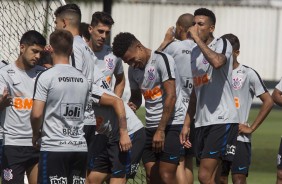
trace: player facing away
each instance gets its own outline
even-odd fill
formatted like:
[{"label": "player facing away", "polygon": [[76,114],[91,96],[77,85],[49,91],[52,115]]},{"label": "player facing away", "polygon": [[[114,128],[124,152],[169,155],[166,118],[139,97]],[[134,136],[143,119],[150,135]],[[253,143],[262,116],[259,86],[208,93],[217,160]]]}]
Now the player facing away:
[{"label": "player facing away", "polygon": [[[282,156],[282,137],[281,140],[278,152],[277,159],[277,177],[276,184],[282,184],[282,158],[281,160]],[[272,94],[273,101],[277,104],[277,105],[282,107],[282,78],[279,83],[276,86]]]},{"label": "player facing away", "polygon": [[[193,112],[196,107],[195,122],[195,153],[200,162],[198,177],[200,183],[213,183],[215,173],[216,173],[220,160],[232,160],[235,152],[238,130],[238,123],[239,121],[232,93],[231,83],[232,65],[232,46],[226,39],[214,38],[213,33],[215,27],[216,19],[213,12],[205,8],[199,8],[194,13],[194,26],[189,28],[189,33],[197,45],[192,51],[191,56],[191,66],[193,77],[194,90],[191,95],[188,110]],[[181,141],[185,146],[189,130],[189,121],[185,121],[181,134]]]},{"label": "player facing away", "polygon": [[[187,33],[188,29],[192,26],[194,15],[187,13],[180,15],[177,21],[175,29],[173,31],[174,27],[171,27],[167,30],[164,41],[162,43],[159,49],[168,54],[172,56],[175,61],[176,66],[179,73],[180,77],[182,92],[183,97],[182,102],[185,106],[185,112],[187,111],[190,97],[193,87],[193,81],[191,69],[191,53],[196,44],[191,38],[187,37]],[[193,183],[194,179],[193,178],[193,159],[194,153],[193,148],[183,148],[181,152],[180,162],[177,169],[177,183],[180,184]],[[194,136],[194,123],[191,123],[190,127],[189,140],[193,146]]]},{"label": "player facing away", "polygon": [[[237,58],[240,52],[240,42],[237,36],[230,34],[224,34],[221,38],[227,39],[231,44],[233,49],[232,53],[233,57],[232,86],[235,105],[238,111],[239,123],[239,134],[237,138],[237,144],[234,159],[232,162],[228,161],[222,161],[221,177],[220,182],[223,184],[228,184],[228,176],[230,169],[232,174],[232,182],[237,184],[238,183],[247,183],[246,180],[248,173],[251,161],[251,136],[254,132],[261,124],[270,112],[273,105],[273,101],[261,78],[257,72],[253,69],[247,66],[243,65],[238,62]],[[262,101],[262,105],[259,112],[256,117],[253,123],[249,124],[248,121],[249,112],[251,107],[254,96],[258,97]]]},{"label": "player facing away", "polygon": [[142,102],[142,92],[145,100],[146,116],[146,143],[142,158],[146,170],[147,182],[150,183],[156,183],[160,182],[167,183],[176,183],[176,170],[179,162],[181,143],[180,145],[179,137],[180,131],[184,121],[184,114],[185,114],[182,102],[181,103],[182,98],[180,82],[175,63],[172,57],[164,53],[158,51],[154,52],[143,46],[135,36],[130,33],[120,33],[114,38],[113,47],[113,52],[117,57],[121,57],[124,62],[130,65],[128,73],[131,91],[131,96],[129,102],[129,106],[134,110],[138,109]]},{"label": "player facing away", "polygon": [[88,82],[84,75],[75,68],[69,65],[69,58],[72,52],[73,35],[68,31],[64,30],[55,30],[50,36],[50,44],[52,48],[51,55],[54,65],[53,67],[43,72],[37,77],[35,86],[33,108],[30,116],[33,133],[32,143],[34,147],[40,147],[40,154],[38,178],[38,183],[42,184],[63,183],[85,183],[86,170],[85,165],[87,157],[87,145],[84,136],[83,127],[84,109],[87,103],[88,89]]},{"label": "player facing away", "polygon": [[122,97],[125,85],[125,79],[122,62],[121,58],[116,57],[112,52],[112,48],[104,43],[109,36],[113,23],[114,25],[114,21],[111,16],[111,15],[105,12],[95,12],[92,16],[91,23],[89,27],[90,38],[89,45],[94,52],[96,57],[98,58],[95,63],[95,64],[105,76],[107,83],[111,85],[111,82],[114,74],[115,79],[116,79],[114,88],[114,92],[117,96]]},{"label": "player facing away", "polygon": [[126,103],[123,102],[121,98],[117,97],[113,92],[93,86],[92,89],[92,98],[95,103],[94,108],[95,116],[97,120],[97,130],[98,134],[106,136],[107,140],[106,144],[102,142],[96,142],[98,145],[96,151],[91,160],[91,171],[88,177],[88,182],[92,184],[102,184],[109,175],[110,179],[110,183],[117,184],[125,184],[128,178],[132,178],[133,179],[138,169],[145,143],[146,137],[142,122],[138,118]]},{"label": "player facing away", "polygon": [[32,98],[36,75],[45,69],[37,65],[37,61],[39,60],[41,51],[43,51],[46,41],[44,37],[37,31],[31,30],[23,34],[20,41],[20,54],[16,61],[4,67],[0,71],[0,94],[1,92],[0,109],[2,110],[1,119],[4,131],[2,163],[2,183],[24,183],[24,173],[26,173],[30,184],[37,184],[37,178],[39,151],[32,147],[32,132],[30,122],[30,115],[33,103]]}]

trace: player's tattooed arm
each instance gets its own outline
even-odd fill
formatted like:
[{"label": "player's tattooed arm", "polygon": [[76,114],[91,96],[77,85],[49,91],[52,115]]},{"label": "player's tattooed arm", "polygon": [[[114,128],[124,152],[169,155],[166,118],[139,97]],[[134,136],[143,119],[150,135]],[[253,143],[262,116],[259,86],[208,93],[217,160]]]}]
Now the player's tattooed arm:
[{"label": "player's tattooed arm", "polygon": [[124,104],[121,98],[116,97],[105,93],[103,93],[99,102],[101,105],[110,106],[114,108],[115,112],[118,117],[119,123],[120,141],[120,147],[121,151],[128,151],[130,148],[131,150],[132,144],[130,138],[128,134],[127,128],[126,115]]},{"label": "player's tattooed arm", "polygon": [[132,109],[135,113],[137,109],[138,110],[142,103],[142,94],[140,89],[131,89],[131,94],[128,104],[131,109]]},{"label": "player's tattooed arm", "polygon": [[163,108],[162,116],[155,134],[153,138],[153,144],[152,146],[154,151],[158,153],[159,152],[160,152],[164,149],[165,131],[167,124],[168,123],[174,110],[176,101],[176,91],[175,80],[171,79],[167,80],[168,81],[163,82],[165,96]]},{"label": "player's tattooed arm", "polygon": [[203,54],[209,63],[215,68],[219,68],[225,64],[227,60],[226,56],[224,54],[218,53],[217,53],[209,48],[207,45],[208,44],[202,41],[204,40],[201,40],[198,34],[198,27],[196,26],[191,26],[188,30],[188,31],[193,39],[201,50]]},{"label": "player's tattooed arm", "polygon": [[282,91],[281,91],[276,88],[275,88],[272,94],[273,101],[278,105],[282,107]]},{"label": "player's tattooed arm", "polygon": [[31,113],[30,118],[32,130],[33,132],[32,143],[35,148],[39,149],[40,145],[38,142],[41,136],[41,134],[40,130],[42,126],[43,116],[45,106],[45,102],[43,101],[37,100],[33,100],[33,104]]}]

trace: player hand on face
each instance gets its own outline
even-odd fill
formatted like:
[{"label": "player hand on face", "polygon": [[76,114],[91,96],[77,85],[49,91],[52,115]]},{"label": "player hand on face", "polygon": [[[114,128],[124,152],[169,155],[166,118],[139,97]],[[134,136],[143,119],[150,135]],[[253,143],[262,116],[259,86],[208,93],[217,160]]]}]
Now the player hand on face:
[{"label": "player hand on face", "polygon": [[159,153],[162,151],[163,151],[164,148],[165,134],[164,130],[159,130],[157,129],[153,137],[152,146],[154,152]]},{"label": "player hand on face", "polygon": [[128,134],[128,131],[126,130],[120,130],[120,144],[119,142],[120,146],[120,150],[123,152],[129,151],[131,149],[132,145],[130,138]]},{"label": "player hand on face", "polygon": [[188,29],[188,33],[191,37],[191,38],[195,40],[195,38],[199,37],[198,31],[198,27],[196,26],[192,26]]},{"label": "player hand on face", "polygon": [[190,128],[186,126],[183,126],[183,128],[179,136],[180,140],[180,142],[184,147],[188,148],[192,147],[192,145],[190,141],[189,140]]},{"label": "player hand on face", "polygon": [[2,99],[1,97],[0,100],[0,110],[2,110],[7,107],[12,105],[11,102],[12,102],[12,98],[9,93],[6,87],[5,87],[3,91]]},{"label": "player hand on face", "polygon": [[239,124],[239,128],[238,133],[241,134],[249,134],[253,133],[253,129],[247,125],[243,124]]},{"label": "player hand on face", "polygon": [[174,40],[175,39],[174,35],[175,37],[175,29],[173,25],[172,27],[170,27],[167,31],[165,35],[164,41],[169,43],[170,42]]}]

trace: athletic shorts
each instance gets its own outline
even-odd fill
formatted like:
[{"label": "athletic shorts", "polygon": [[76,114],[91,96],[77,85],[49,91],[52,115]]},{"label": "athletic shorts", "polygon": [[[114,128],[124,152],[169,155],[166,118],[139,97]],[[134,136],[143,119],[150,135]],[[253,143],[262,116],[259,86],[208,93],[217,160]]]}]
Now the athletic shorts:
[{"label": "athletic shorts", "polygon": [[3,146],[2,163],[2,184],[7,183],[15,184],[16,183],[24,183],[24,173],[33,166],[38,163],[39,159],[39,150],[36,150],[34,147],[30,146],[19,146],[5,145]]},{"label": "athletic shorts", "polygon": [[3,139],[0,139],[0,169],[2,172],[2,159],[3,145]]},{"label": "athletic shorts", "polygon": [[111,177],[116,178],[123,178],[126,174],[126,178],[134,178],[138,169],[140,160],[141,160],[146,138],[146,136],[144,128],[141,128],[141,129],[130,135],[130,136],[132,143],[132,149],[127,152],[121,152],[119,146],[119,141],[110,141],[108,142],[106,147],[105,148],[97,157],[92,159],[93,163],[92,166],[94,167],[90,170],[103,173],[111,173]]},{"label": "athletic shorts", "polygon": [[248,176],[248,173],[251,161],[251,143],[249,142],[244,142],[238,141],[237,143],[236,150],[235,154],[234,159],[232,162],[228,161],[222,161],[222,170],[221,175],[224,176],[228,176],[229,174],[230,168],[232,174],[242,174]]},{"label": "athletic shorts", "polygon": [[145,164],[149,162],[155,162],[160,161],[177,165],[179,164],[180,156],[182,145],[181,145],[179,136],[183,125],[168,125],[165,130],[165,138],[164,149],[163,151],[159,153],[155,153],[152,148],[152,143],[153,137],[157,129],[158,128],[146,128],[146,142],[142,158],[143,164]]},{"label": "athletic shorts", "polygon": [[277,169],[282,170],[282,162],[281,158],[282,154],[282,136],[281,139],[281,143],[280,141],[279,151],[277,157]]},{"label": "athletic shorts", "polygon": [[65,183],[85,183],[86,171],[85,165],[87,157],[87,152],[57,152],[41,151],[40,153],[38,177],[38,184],[42,184]]},{"label": "athletic shorts", "polygon": [[233,161],[233,159],[235,154],[238,132],[238,125],[237,123],[233,123],[231,124],[219,124],[200,127],[195,129],[195,154],[198,159],[209,158],[220,159],[222,160]]},{"label": "athletic shorts", "polygon": [[192,146],[191,148],[187,148],[183,147],[181,149],[180,155],[186,157],[191,157],[195,156],[194,146],[195,140],[195,126],[194,122],[195,120],[193,119],[190,126],[190,130],[189,141],[191,142]]}]

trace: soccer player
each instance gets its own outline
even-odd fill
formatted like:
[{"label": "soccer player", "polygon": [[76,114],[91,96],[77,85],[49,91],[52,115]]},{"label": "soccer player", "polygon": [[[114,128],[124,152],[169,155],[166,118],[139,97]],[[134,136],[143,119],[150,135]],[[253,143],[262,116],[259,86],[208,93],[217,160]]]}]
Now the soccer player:
[{"label": "soccer player", "polygon": [[89,26],[89,24],[84,22],[83,21],[80,25],[79,30],[79,34],[88,45],[89,45],[90,38],[90,34],[88,30]]},{"label": "soccer player", "polygon": [[[191,67],[193,76],[194,92],[192,92],[188,109],[196,109],[195,120],[195,153],[200,162],[198,178],[201,183],[213,183],[214,177],[219,164],[220,160],[232,160],[235,153],[237,135],[238,133],[238,123],[239,121],[232,93],[231,81],[232,67],[232,47],[227,39],[215,38],[214,39],[213,32],[215,28],[216,19],[213,12],[205,8],[199,8],[194,13],[194,26],[189,28],[189,33],[197,45],[192,51],[191,56]],[[187,137],[189,130],[189,121],[185,121],[181,134],[181,143],[187,146]],[[196,101],[196,103],[191,103]]]},{"label": "soccer player", "polygon": [[167,183],[177,183],[175,178],[177,166],[179,162],[181,143],[180,145],[179,137],[180,131],[184,121],[184,109],[181,101],[182,99],[180,82],[175,63],[172,57],[164,53],[158,51],[154,52],[143,46],[137,38],[130,33],[120,33],[114,38],[113,47],[113,52],[117,57],[121,57],[124,62],[130,65],[128,76],[131,90],[131,96],[129,102],[130,107],[134,110],[138,109],[142,102],[142,92],[145,100],[146,114],[146,144],[142,158],[146,170],[147,182],[150,183],[156,183],[160,182]]},{"label": "soccer player", "polygon": [[89,165],[92,165],[91,171],[88,176],[88,183],[97,183],[102,184],[105,179],[110,175],[110,183],[117,184],[125,184],[128,178],[132,178],[133,179],[137,171],[145,143],[146,137],[142,122],[137,117],[127,104],[123,102],[121,98],[117,97],[113,92],[103,89],[99,89],[93,85],[92,90],[92,98],[96,105],[94,105],[94,110],[97,121],[97,130],[98,134],[107,136],[107,144],[103,145],[99,144],[98,150],[93,156],[91,160],[93,162]]},{"label": "soccer player", "polygon": [[[282,137],[281,139],[280,146],[278,151],[277,160],[277,178],[276,183],[278,184],[282,184],[282,163],[281,159],[282,157]],[[279,83],[276,86],[272,94],[273,101],[278,105],[282,107],[282,78]]]},{"label": "soccer player", "polygon": [[102,12],[95,12],[92,16],[91,24],[89,27],[90,36],[90,40],[89,44],[91,48],[94,52],[98,60],[96,60],[95,64],[105,76],[107,83],[111,85],[113,75],[115,76],[116,82],[115,80],[114,92],[117,96],[122,97],[125,85],[125,78],[122,64],[122,60],[114,55],[113,55],[111,47],[105,44],[106,39],[109,37],[112,26],[114,24],[114,20],[112,18],[108,13]]},{"label": "soccer player", "polygon": [[35,80],[37,74],[45,69],[37,64],[41,52],[46,44],[45,38],[37,31],[31,30],[24,33],[20,41],[20,54],[16,61],[4,67],[0,71],[0,92],[1,96],[0,103],[0,109],[2,110],[1,119],[4,131],[2,163],[2,183],[24,183],[24,174],[26,171],[29,183],[33,184],[37,184],[37,167],[39,156],[39,151],[32,147],[32,133],[30,121],[30,115],[33,103],[32,98]]},{"label": "soccer player", "polygon": [[[237,144],[234,159],[232,162],[226,161],[222,161],[221,183],[228,184],[228,175],[231,168],[231,170],[233,183],[246,183],[246,178],[248,175],[249,168],[251,161],[251,136],[254,132],[261,124],[270,112],[273,105],[273,101],[261,78],[255,70],[247,66],[243,65],[238,62],[237,58],[240,52],[240,42],[237,36],[230,34],[225,34],[220,38],[226,39],[230,42],[233,48],[232,54],[233,56],[233,62],[232,83],[233,93],[235,105],[239,112],[239,134],[237,138]],[[254,121],[251,125],[247,122],[249,113],[254,95],[258,97],[262,101],[262,105],[259,112],[256,117]]]},{"label": "soccer player", "polygon": [[[34,147],[40,146],[40,153],[38,183],[85,183],[86,170],[85,165],[87,157],[87,145],[84,136],[83,127],[84,109],[86,105],[88,93],[88,82],[84,75],[75,68],[69,65],[69,60],[72,50],[73,36],[69,31],[61,30],[55,30],[50,36],[50,44],[52,48],[51,55],[54,65],[53,67],[43,72],[37,77],[35,87],[33,99],[33,106],[30,118],[33,132],[32,142]],[[41,137],[41,143],[38,142]]]},{"label": "soccer player", "polygon": [[[185,106],[185,112],[187,111],[190,97],[193,86],[193,82],[191,68],[191,52],[193,48],[196,44],[191,38],[187,38],[187,33],[188,29],[192,26],[194,15],[187,13],[181,15],[177,20],[175,29],[174,31],[172,26],[167,31],[165,38],[159,49],[168,54],[172,56],[175,61],[178,72],[179,72],[182,89],[182,94],[183,98],[182,101]],[[194,179],[193,178],[193,157],[194,153],[193,148],[186,148],[181,151],[180,163],[177,169],[177,181],[179,184],[184,183],[182,184],[189,183],[187,184],[193,183]],[[191,123],[189,136],[189,140],[193,146],[194,134],[194,125],[195,124]]]}]

